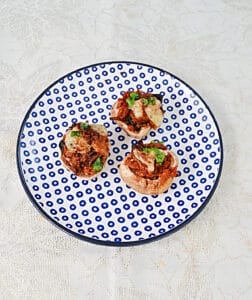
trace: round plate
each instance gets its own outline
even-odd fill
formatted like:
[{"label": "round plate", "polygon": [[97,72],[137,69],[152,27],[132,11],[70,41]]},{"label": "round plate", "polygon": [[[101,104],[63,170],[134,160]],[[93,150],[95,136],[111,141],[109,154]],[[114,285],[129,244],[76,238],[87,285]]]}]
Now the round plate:
[{"label": "round plate", "polygon": [[[180,228],[199,213],[213,195],[221,173],[223,154],[221,136],[215,119],[204,101],[190,86],[170,73],[153,66],[132,62],[106,62],[79,69],[59,79],[45,90],[35,101],[25,116],[19,133],[17,147],[17,159],[18,169],[23,186],[34,205],[52,222],[74,236],[89,241],[109,245],[132,245],[154,240]],[[137,141],[129,137],[110,119],[110,109],[122,92],[137,89],[163,95],[164,120],[161,127],[155,131],[153,129],[144,140],[148,142],[155,140],[163,141],[166,146],[177,154],[179,161],[178,174],[169,190],[162,194],[149,196],[136,192],[124,183],[118,174],[118,165],[131,150],[131,145]],[[60,157],[59,143],[68,127],[74,122],[85,121],[103,124],[108,130],[110,142],[110,154],[102,173],[92,180],[85,180],[77,177],[63,166]]]}]

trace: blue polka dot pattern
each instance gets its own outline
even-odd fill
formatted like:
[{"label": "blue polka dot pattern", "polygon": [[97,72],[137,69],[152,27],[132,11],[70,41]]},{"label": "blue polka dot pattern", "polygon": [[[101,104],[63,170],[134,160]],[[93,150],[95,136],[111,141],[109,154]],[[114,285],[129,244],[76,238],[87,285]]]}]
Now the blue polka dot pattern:
[{"label": "blue polka dot pattern", "polygon": [[[135,63],[107,63],[83,68],[68,75],[58,81],[44,92],[42,96],[34,103],[23,123],[18,142],[18,163],[22,181],[34,201],[47,216],[63,227],[79,236],[102,242],[120,243],[139,242],[157,237],[173,230],[189,219],[201,208],[211,195],[217,183],[222,163],[221,138],[215,121],[211,113],[199,96],[188,86],[172,75],[156,68]],[[179,173],[170,189],[161,195],[147,196],[139,194],[124,184],[119,175],[117,167],[136,141],[127,136],[114,122],[110,121],[110,109],[122,91],[138,89],[150,92],[162,94],[165,114],[161,127],[157,131],[152,130],[145,141],[157,140],[163,141],[166,146],[177,154],[179,161]],[[63,167],[60,158],[59,142],[71,123],[89,119],[90,122],[103,124],[108,130],[110,142],[110,155],[102,173],[91,181],[77,177]]]}]

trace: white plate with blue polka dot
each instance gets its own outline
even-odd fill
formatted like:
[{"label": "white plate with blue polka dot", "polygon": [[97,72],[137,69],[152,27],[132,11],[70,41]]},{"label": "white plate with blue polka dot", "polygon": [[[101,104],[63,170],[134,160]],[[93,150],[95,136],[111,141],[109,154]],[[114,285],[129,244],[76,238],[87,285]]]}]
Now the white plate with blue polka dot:
[{"label": "white plate with blue polka dot", "polygon": [[[19,174],[24,188],[32,202],[40,212],[60,228],[80,239],[101,244],[121,246],[139,244],[165,236],[179,229],[195,217],[205,206],[213,194],[219,181],[223,158],[223,150],[220,132],[216,120],[205,102],[190,86],[172,74],[156,67],[134,62],[106,62],[81,68],[66,75],[56,81],[42,92],[32,105],[26,115],[20,129],[17,146],[17,161]],[[114,122],[110,121],[110,111],[113,104],[124,91],[137,89],[152,93],[163,95],[164,121],[158,130],[152,130],[144,140],[148,142],[154,140],[163,141],[166,146],[177,154],[179,161],[178,174],[169,190],[159,195],[143,195],[133,190],[121,180],[118,170],[118,165],[131,150],[131,145],[137,141],[125,134]],[[102,173],[96,178],[89,180],[77,177],[63,166],[60,157],[59,143],[67,129],[72,123],[87,121],[102,124],[107,128],[110,142],[110,154]]]}]

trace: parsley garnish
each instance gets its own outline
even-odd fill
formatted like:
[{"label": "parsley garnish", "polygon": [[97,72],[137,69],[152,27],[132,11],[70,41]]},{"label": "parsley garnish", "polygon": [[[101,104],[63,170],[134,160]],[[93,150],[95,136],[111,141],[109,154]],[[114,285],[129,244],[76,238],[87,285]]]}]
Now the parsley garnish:
[{"label": "parsley garnish", "polygon": [[131,98],[127,98],[126,101],[128,103],[128,107],[131,109],[133,107],[135,100]]},{"label": "parsley garnish", "polygon": [[101,171],[103,167],[103,165],[102,161],[100,157],[98,157],[94,162],[92,166],[93,170],[97,172]]},{"label": "parsley garnish", "polygon": [[134,101],[138,99],[136,98],[140,98],[139,97],[138,93],[133,92],[131,93],[130,94],[130,98],[134,100]]},{"label": "parsley garnish", "polygon": [[85,123],[81,123],[80,126],[80,128],[84,130],[89,128],[91,126],[89,124]]},{"label": "parsley garnish", "polygon": [[150,97],[148,98],[143,98],[143,104],[146,106],[150,104],[153,105],[155,105],[155,98],[154,97]]},{"label": "parsley garnish", "polygon": [[154,152],[155,154],[155,159],[157,163],[162,164],[165,158],[165,154],[159,149],[154,147],[155,148],[148,148],[144,147],[143,149],[142,147],[142,151],[146,152],[147,153]]},{"label": "parsley garnish", "polygon": [[80,137],[81,135],[79,131],[71,131],[71,137],[77,136],[75,137]]},{"label": "parsley garnish", "polygon": [[155,98],[154,97],[150,97],[149,99],[148,97],[148,104],[155,105]]},{"label": "parsley garnish", "polygon": [[133,106],[135,102],[135,99],[136,101],[139,97],[138,93],[132,92],[131,94],[130,92],[130,97],[126,99],[126,101],[128,104],[129,109],[131,109]]},{"label": "parsley garnish", "polygon": [[144,98],[142,100],[144,106],[147,106],[149,104],[148,99]]}]

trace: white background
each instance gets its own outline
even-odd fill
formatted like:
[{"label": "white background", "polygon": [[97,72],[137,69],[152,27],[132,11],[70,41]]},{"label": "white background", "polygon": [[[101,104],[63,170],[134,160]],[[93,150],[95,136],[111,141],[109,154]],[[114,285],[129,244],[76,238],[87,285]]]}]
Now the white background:
[{"label": "white background", "polygon": [[[251,88],[252,70],[252,2],[231,0],[199,1],[132,0],[82,1],[0,1],[0,164],[0,299],[184,299],[252,299],[252,187],[251,137],[252,97]],[[149,244],[127,248],[117,248],[93,245],[68,236],[40,216],[28,199],[18,177],[15,158],[17,134],[25,113],[36,97],[51,83],[66,73],[83,66],[109,60],[128,60],[151,64],[171,72],[183,79],[201,94],[217,118],[223,137],[225,151],[224,167],[220,183],[212,199],[202,213],[188,225],[171,236]]]}]

